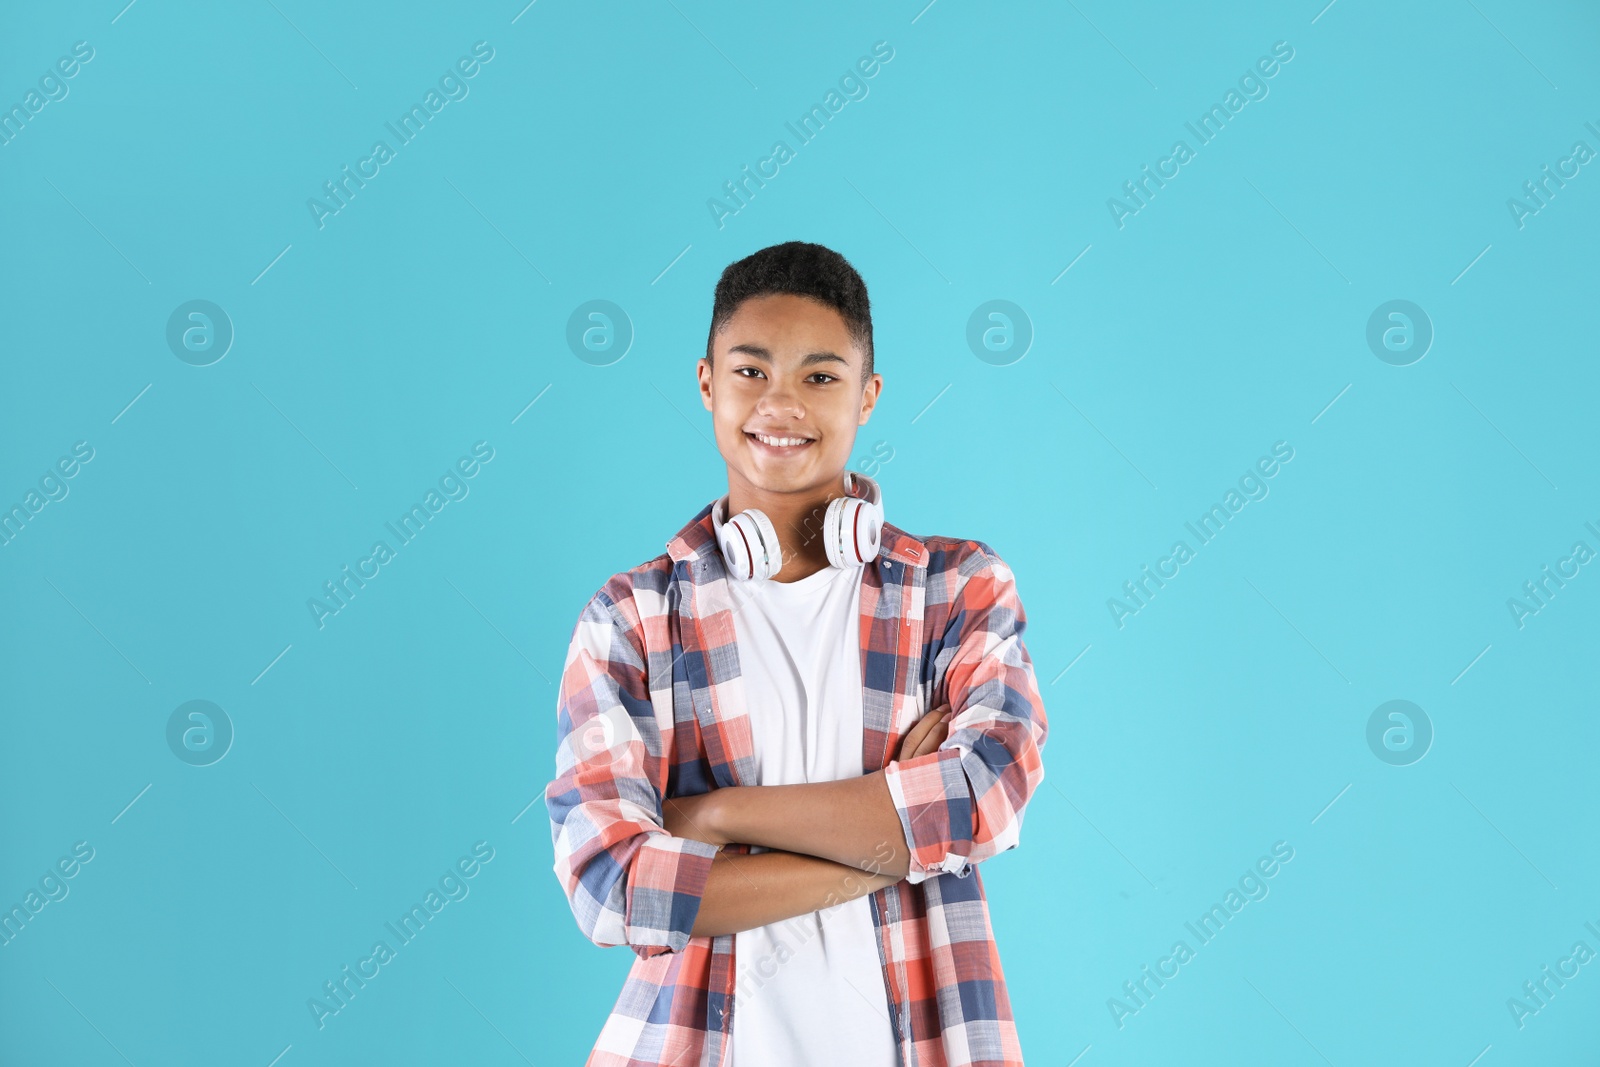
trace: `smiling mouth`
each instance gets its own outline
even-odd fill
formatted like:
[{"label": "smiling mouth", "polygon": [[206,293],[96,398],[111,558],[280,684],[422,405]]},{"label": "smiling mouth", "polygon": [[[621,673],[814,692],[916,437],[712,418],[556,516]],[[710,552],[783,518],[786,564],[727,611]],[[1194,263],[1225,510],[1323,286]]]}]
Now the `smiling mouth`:
[{"label": "smiling mouth", "polygon": [[775,436],[746,432],[746,436],[760,447],[762,451],[775,455],[784,456],[797,454],[815,441],[811,439],[788,436]]}]

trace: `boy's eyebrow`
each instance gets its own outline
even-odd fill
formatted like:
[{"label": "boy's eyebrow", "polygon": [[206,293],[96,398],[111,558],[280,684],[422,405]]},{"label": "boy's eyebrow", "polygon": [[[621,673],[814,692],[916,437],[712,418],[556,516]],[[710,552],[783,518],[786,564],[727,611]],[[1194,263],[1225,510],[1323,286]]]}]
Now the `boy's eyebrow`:
[{"label": "boy's eyebrow", "polygon": [[[729,355],[736,353],[743,353],[770,364],[774,361],[770,351],[759,345],[743,343],[732,346],[728,351]],[[849,361],[832,352],[814,352],[802,357],[801,366],[808,366],[820,363],[837,363],[849,366]]]}]

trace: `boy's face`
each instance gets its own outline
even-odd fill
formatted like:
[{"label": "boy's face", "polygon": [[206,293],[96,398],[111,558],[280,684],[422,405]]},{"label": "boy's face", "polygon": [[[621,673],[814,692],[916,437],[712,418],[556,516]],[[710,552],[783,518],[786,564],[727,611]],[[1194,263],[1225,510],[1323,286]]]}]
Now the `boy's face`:
[{"label": "boy's face", "polygon": [[[882,376],[875,373],[863,384],[864,354],[852,339],[840,314],[821,302],[790,294],[772,294],[744,300],[713,341],[714,366],[701,357],[697,369],[703,404],[713,415],[717,446],[729,469],[730,485],[772,493],[804,493],[837,483],[849,460],[857,428],[867,422],[881,392]],[[764,442],[757,435],[804,441],[787,446]]]}]

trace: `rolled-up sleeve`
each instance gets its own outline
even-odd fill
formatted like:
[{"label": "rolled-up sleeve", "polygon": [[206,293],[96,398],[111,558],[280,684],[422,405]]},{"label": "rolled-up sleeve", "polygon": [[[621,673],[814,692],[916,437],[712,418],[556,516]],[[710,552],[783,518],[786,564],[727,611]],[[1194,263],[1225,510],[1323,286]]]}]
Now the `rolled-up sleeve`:
[{"label": "rolled-up sleeve", "polygon": [[625,624],[616,603],[627,591],[614,579],[590,600],[574,628],[558,691],[556,775],[543,794],[551,822],[555,870],[582,933],[602,948],[628,944],[641,959],[684,948],[689,941],[717,846],[668,834],[663,825],[661,799],[665,793],[670,736],[663,738],[650,697],[643,653],[635,641],[638,629]]},{"label": "rolled-up sleeve", "polygon": [[972,865],[1018,845],[1026,805],[1043,780],[1042,751],[1049,729],[1031,660],[1022,641],[1026,618],[1011,569],[986,544],[973,542],[977,549],[959,563],[960,582],[939,657],[949,656],[943,680],[952,712],[947,738],[936,751],[907,761],[891,761],[886,770],[887,783],[911,853],[907,881],[914,885],[943,872],[966,878]]}]

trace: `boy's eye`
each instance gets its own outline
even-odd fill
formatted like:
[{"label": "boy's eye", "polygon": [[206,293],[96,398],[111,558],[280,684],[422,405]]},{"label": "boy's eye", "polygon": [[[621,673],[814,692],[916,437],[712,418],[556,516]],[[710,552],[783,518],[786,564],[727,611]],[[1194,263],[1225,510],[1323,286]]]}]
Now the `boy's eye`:
[{"label": "boy's eye", "polygon": [[[734,369],[733,373],[737,376],[750,378],[764,376],[760,369],[752,366],[742,366]],[[809,376],[807,380],[820,378],[825,380],[819,384],[826,384],[836,381],[839,377],[823,372],[817,372]],[[746,376],[746,370],[752,373]]]}]

